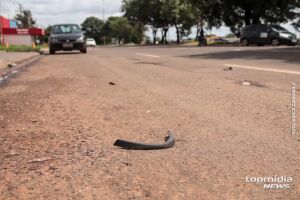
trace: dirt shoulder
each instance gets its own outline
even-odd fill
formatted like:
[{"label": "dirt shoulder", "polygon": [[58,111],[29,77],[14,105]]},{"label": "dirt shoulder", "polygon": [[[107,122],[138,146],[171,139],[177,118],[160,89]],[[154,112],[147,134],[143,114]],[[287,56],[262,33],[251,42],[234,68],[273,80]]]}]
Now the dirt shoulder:
[{"label": "dirt shoulder", "polygon": [[7,65],[10,63],[20,63],[33,57],[39,55],[39,53],[33,52],[8,52],[0,51],[0,71],[7,69]]}]

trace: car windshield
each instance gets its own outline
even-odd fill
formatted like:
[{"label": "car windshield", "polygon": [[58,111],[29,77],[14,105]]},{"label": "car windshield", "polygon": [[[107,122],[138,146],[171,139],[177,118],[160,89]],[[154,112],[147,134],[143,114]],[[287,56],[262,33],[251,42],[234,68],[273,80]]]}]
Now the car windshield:
[{"label": "car windshield", "polygon": [[80,33],[81,31],[80,27],[77,25],[56,25],[55,27],[54,25],[53,32],[51,33],[55,34],[59,34],[74,33]]},{"label": "car windshield", "polygon": [[288,31],[286,29],[278,25],[271,25],[272,29],[276,31]]}]

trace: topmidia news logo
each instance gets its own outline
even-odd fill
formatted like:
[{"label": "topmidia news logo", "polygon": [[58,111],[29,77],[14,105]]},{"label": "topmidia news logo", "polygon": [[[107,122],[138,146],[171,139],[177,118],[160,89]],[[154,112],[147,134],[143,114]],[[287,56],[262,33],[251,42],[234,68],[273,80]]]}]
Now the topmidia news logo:
[{"label": "topmidia news logo", "polygon": [[260,185],[262,185],[263,188],[267,190],[285,190],[292,189],[293,178],[288,176],[280,176],[274,175],[276,176],[266,177],[246,177],[246,182],[248,183],[252,183]]}]

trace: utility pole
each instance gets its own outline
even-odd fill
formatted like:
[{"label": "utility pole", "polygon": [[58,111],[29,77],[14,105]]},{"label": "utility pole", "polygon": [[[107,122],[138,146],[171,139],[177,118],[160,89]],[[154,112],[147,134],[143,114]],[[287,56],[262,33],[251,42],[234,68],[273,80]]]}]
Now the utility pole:
[{"label": "utility pole", "polygon": [[102,11],[103,19],[103,23],[105,20],[105,13],[104,4],[104,0],[102,0]]}]

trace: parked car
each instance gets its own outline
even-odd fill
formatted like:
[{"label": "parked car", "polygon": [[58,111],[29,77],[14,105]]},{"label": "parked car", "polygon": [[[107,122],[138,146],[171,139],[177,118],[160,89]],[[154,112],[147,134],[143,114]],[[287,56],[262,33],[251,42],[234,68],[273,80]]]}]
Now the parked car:
[{"label": "parked car", "polygon": [[96,47],[96,41],[92,38],[88,38],[86,41],[86,46],[89,47]]},{"label": "parked car", "polygon": [[296,35],[295,35],[282,27],[278,25],[256,24],[248,26],[241,30],[240,41],[243,46],[247,46],[251,44],[261,45],[270,44],[274,46],[277,46],[282,44],[289,45],[295,45],[297,44],[297,40]]},{"label": "parked car", "polygon": [[50,54],[55,54],[56,51],[61,51],[59,50],[67,51],[78,50],[82,53],[87,53],[86,43],[85,40],[83,32],[79,26],[75,24],[61,24],[57,25],[54,25],[51,32],[49,43]]}]

